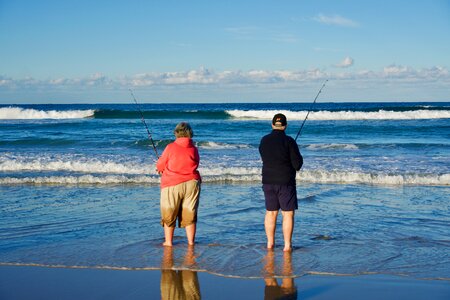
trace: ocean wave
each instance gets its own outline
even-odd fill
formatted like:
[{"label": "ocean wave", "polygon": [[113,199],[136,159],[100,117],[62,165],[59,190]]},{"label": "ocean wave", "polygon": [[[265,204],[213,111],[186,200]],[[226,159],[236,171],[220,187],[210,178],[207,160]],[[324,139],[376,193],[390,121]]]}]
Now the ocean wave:
[{"label": "ocean wave", "polygon": [[0,146],[43,146],[41,145],[50,146],[64,146],[76,144],[79,140],[74,140],[59,138],[22,138],[24,139],[10,140],[0,140]]},{"label": "ocean wave", "polygon": [[[155,162],[135,160],[125,156],[107,156],[99,158],[90,158],[77,155],[46,155],[34,157],[18,155],[6,154],[0,157],[0,169],[1,175],[0,183],[6,184],[11,183],[92,183],[102,184],[119,183],[154,183],[158,176],[154,167]],[[324,169],[320,170],[306,168],[297,173],[297,182],[359,184],[402,185],[450,185],[450,174],[414,173],[390,173],[386,171],[372,171],[366,172],[354,171],[349,169],[335,170]],[[199,170],[205,182],[261,182],[261,168],[259,163],[247,166],[237,165],[223,166],[214,162],[205,161],[200,165]],[[358,146],[351,144],[319,144],[307,146],[316,149],[327,149],[334,147],[340,147],[346,150],[355,150]]]},{"label": "ocean wave", "polygon": [[358,150],[359,148],[357,145],[353,144],[343,144],[333,143],[331,144],[311,144],[305,147],[306,149],[311,150],[334,150],[338,149],[349,150]]},{"label": "ocean wave", "polygon": [[44,110],[28,109],[17,107],[2,107],[0,110],[0,119],[63,119],[74,119],[92,117],[94,116],[95,110],[90,109],[88,110],[72,110],[62,111],[50,110],[46,111]]},{"label": "ocean wave", "polygon": [[[388,185],[414,185],[437,186],[446,186],[450,185],[450,174],[433,175],[429,174],[411,174],[407,175],[359,173],[357,172],[333,171],[312,171],[306,170],[301,172],[297,177],[297,184],[308,183],[357,184]],[[58,184],[62,185],[71,184],[96,184],[100,185],[121,184],[159,184],[159,176],[150,174],[146,175],[116,174],[118,175],[89,175],[51,176],[34,176],[20,177],[16,176],[0,177],[0,184],[4,185],[17,184]],[[208,183],[261,183],[261,177],[259,168],[249,168],[251,173],[239,173],[239,170],[247,168],[227,168],[222,169],[218,172],[214,169],[206,169],[200,170],[203,182]]]},{"label": "ocean wave", "polygon": [[[143,110],[142,113],[145,119],[151,119],[226,119],[230,117],[225,111],[221,110],[214,111],[200,110]],[[99,119],[131,119],[140,118],[141,116],[139,111],[129,110],[99,109],[95,111],[94,118]]]},{"label": "ocean wave", "polygon": [[[117,174],[128,175],[156,175],[154,168],[154,163],[148,164],[144,164],[136,162],[124,161],[123,162],[106,159],[102,160],[94,158],[80,158],[69,156],[54,157],[50,156],[46,156],[34,158],[28,158],[19,156],[17,157],[0,157],[0,171],[7,172],[65,172],[93,174],[109,174],[113,175]],[[212,167],[203,167],[199,168],[202,174],[208,176],[248,176],[259,175],[261,172],[259,168],[249,167]]]},{"label": "ocean wave", "polygon": [[[359,111],[349,110],[329,110],[311,111],[308,117],[311,120],[399,120],[422,119],[445,119],[450,118],[450,110],[446,109],[438,109],[419,107],[422,109],[398,110],[394,109],[390,110],[386,110],[380,109],[372,111],[363,110]],[[141,111],[146,119],[211,119],[222,120],[231,118],[238,119],[254,119],[269,120],[277,113],[284,113],[289,120],[302,120],[306,117],[307,111],[279,110],[236,110],[147,110]],[[0,107],[0,119],[76,119],[85,118],[108,119],[134,119],[142,117],[139,112],[133,110],[97,109],[75,110],[42,110],[27,108],[10,106],[10,107]]]},{"label": "ocean wave", "polygon": [[[311,111],[308,117],[309,120],[391,120],[403,120],[426,119],[445,119],[450,118],[450,110],[423,110],[401,111],[395,111],[380,110],[372,112],[352,111]],[[227,113],[234,118],[239,119],[258,119],[271,120],[276,113],[281,113],[285,114],[288,120],[304,120],[307,114],[307,111],[273,110],[226,110]]]},{"label": "ocean wave", "polygon": [[250,148],[250,145],[244,144],[232,144],[217,142],[207,141],[205,142],[198,142],[197,145],[199,148],[208,149],[218,150],[221,149],[235,149]]},{"label": "ocean wave", "polygon": [[[392,151],[398,149],[421,150],[428,149],[432,149],[436,150],[442,148],[446,150],[450,147],[450,144],[440,143],[370,143],[372,144],[366,143],[349,144],[343,143],[319,143],[315,144],[307,144],[301,145],[303,149],[313,151],[317,151],[328,150],[332,151],[337,150],[352,151],[364,149],[387,149]],[[448,159],[445,157],[434,157],[431,159],[435,160]]]},{"label": "ocean wave", "polygon": [[373,173],[364,173],[348,171],[323,171],[320,170],[316,171],[307,171],[301,172],[296,180],[300,182],[323,183],[359,184],[390,185],[432,185],[443,186],[450,185],[450,174],[442,174],[438,175],[432,174],[395,174]]},{"label": "ocean wave", "polygon": [[29,184],[44,185],[48,184],[65,185],[75,185],[86,184],[103,185],[126,184],[159,184],[159,177],[145,176],[136,176],[114,175],[103,176],[85,175],[80,176],[52,176],[20,177],[8,177],[0,178],[0,184],[6,185],[17,184]]},{"label": "ocean wave", "polygon": [[28,159],[21,157],[16,158],[2,158],[0,161],[0,171],[7,172],[35,171],[39,172],[46,171],[62,171],[88,173],[128,174],[147,174],[151,167],[149,166],[136,163],[127,162],[123,163],[111,161],[103,161],[96,159],[76,159],[68,157],[67,158],[41,157],[33,159]]}]

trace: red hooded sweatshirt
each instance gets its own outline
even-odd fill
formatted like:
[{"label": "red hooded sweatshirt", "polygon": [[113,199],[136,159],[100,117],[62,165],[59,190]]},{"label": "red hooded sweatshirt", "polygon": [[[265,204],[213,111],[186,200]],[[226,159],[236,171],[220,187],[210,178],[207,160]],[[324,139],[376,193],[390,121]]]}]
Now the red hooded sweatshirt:
[{"label": "red hooded sweatshirt", "polygon": [[176,138],[175,142],[168,144],[161,156],[156,163],[156,167],[159,172],[162,172],[161,183],[161,188],[170,186],[174,186],[180,183],[188,181],[193,179],[197,180],[201,180],[200,174],[197,170],[200,160],[198,150],[194,145],[192,139],[187,137]]}]

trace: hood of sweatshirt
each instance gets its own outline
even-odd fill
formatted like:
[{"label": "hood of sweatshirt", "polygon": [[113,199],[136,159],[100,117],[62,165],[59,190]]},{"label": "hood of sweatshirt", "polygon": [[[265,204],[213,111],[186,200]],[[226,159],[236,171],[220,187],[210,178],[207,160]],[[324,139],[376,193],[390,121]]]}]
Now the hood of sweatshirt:
[{"label": "hood of sweatshirt", "polygon": [[194,145],[192,139],[187,137],[179,137],[181,138],[176,138],[175,143],[180,146],[187,148],[195,146]]}]

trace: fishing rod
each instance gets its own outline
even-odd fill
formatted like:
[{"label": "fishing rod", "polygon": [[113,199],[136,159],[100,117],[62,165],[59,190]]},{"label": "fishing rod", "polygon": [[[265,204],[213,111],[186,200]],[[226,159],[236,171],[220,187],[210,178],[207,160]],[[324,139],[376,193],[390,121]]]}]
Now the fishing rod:
[{"label": "fishing rod", "polygon": [[136,99],[132,90],[130,88],[129,90],[136,104],[141,116],[141,119],[146,128],[148,135],[148,137],[152,144],[153,149],[155,153],[157,160],[159,157],[156,147],[152,138],[152,136],[148,127],[145,121],[143,113]]},{"label": "fishing rod", "polygon": [[310,107],[304,120],[295,138],[295,141],[297,141],[297,139],[301,133],[303,127],[308,117],[310,112],[311,112],[313,106],[316,102],[316,101],[322,90],[325,86],[328,80],[327,78],[318,92],[313,102]]}]

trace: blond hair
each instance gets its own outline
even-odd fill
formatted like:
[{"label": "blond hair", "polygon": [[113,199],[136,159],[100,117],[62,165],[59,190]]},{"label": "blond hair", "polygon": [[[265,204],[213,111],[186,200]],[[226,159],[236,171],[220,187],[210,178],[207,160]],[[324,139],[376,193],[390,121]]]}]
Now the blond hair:
[{"label": "blond hair", "polygon": [[192,138],[194,135],[193,131],[189,123],[185,122],[178,123],[174,130],[174,135],[175,133],[176,138],[185,137]]}]

